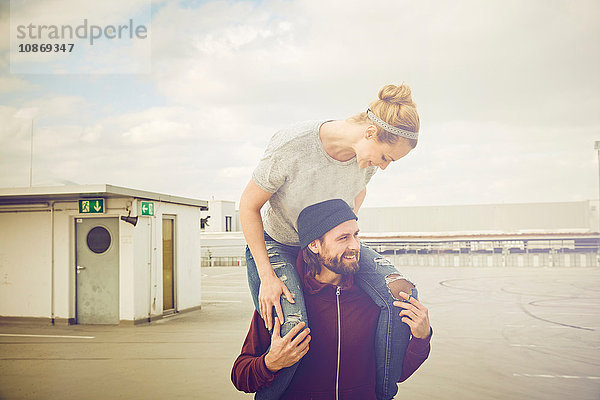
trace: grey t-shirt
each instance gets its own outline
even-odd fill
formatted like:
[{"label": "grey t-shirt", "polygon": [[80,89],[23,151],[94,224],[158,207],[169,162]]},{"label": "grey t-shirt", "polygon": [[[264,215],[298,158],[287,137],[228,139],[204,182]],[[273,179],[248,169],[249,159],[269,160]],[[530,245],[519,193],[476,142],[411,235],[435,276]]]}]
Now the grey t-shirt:
[{"label": "grey t-shirt", "polygon": [[310,205],[334,198],[344,199],[353,209],[355,197],[364,189],[378,167],[359,168],[356,157],[344,162],[337,161],[327,154],[319,137],[319,129],[325,121],[307,121],[292,125],[275,133],[271,139],[258,165],[253,173],[253,181],[265,191],[273,194],[263,208],[263,222],[265,231],[278,242],[289,245],[299,245],[297,230],[297,218],[301,210]]}]

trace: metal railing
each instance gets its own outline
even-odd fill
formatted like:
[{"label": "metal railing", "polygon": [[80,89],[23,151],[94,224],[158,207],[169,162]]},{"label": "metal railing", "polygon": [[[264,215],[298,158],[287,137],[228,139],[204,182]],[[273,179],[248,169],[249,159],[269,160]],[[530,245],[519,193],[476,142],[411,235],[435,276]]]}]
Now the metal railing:
[{"label": "metal railing", "polygon": [[[508,238],[504,240],[477,240],[417,241],[404,242],[400,241],[379,241],[375,239],[365,240],[364,243],[389,259],[395,266],[433,266],[456,267],[462,266],[485,267],[600,267],[599,239],[594,237],[581,238],[547,239],[526,239]],[[219,245],[202,247],[202,267],[233,266],[246,267],[244,247],[236,246]]]}]

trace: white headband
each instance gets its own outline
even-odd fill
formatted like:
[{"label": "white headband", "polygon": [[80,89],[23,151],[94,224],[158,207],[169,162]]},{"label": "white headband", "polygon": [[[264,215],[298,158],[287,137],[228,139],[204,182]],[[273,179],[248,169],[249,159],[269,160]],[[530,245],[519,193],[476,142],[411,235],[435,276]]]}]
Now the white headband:
[{"label": "white headband", "polygon": [[410,139],[418,139],[418,132],[414,132],[399,128],[391,125],[384,121],[378,117],[369,109],[367,109],[367,116],[377,125],[384,130],[393,134],[398,135]]}]

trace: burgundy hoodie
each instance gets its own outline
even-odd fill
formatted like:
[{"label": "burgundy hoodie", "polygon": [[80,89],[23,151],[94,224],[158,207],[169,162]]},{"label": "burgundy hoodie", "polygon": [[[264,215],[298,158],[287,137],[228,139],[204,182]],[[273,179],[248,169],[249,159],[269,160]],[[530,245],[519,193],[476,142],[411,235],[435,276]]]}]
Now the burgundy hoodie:
[{"label": "burgundy hoodie", "polygon": [[[336,381],[339,386],[339,399],[376,400],[375,389],[375,356],[374,345],[376,326],[380,310],[367,294],[354,284],[351,275],[342,287],[322,283],[305,273],[303,258],[299,255],[297,265],[299,276],[303,277],[303,290],[311,333],[310,349],[302,359],[290,384],[281,398],[286,400],[327,399],[335,399]],[[237,389],[246,392],[255,392],[271,383],[276,375],[266,368],[264,357],[269,347],[271,338],[259,314],[255,310],[249,330],[240,354],[234,363],[231,378]],[[405,356],[400,382],[405,380],[427,359],[430,349],[430,336],[425,339],[411,338]],[[338,295],[340,315],[340,358],[338,379]]]}]

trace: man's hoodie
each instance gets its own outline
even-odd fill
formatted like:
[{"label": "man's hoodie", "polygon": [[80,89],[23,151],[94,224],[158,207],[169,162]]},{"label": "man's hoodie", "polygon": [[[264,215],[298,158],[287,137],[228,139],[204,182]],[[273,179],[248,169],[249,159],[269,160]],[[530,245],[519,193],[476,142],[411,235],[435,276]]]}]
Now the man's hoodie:
[{"label": "man's hoodie", "polygon": [[[304,262],[300,253],[297,263],[298,276],[303,277],[303,290],[311,336],[310,349],[300,362],[295,374],[282,399],[335,399],[335,392],[339,389],[339,399],[376,400],[375,389],[375,349],[374,342],[379,309],[366,293],[353,283],[353,276],[348,276],[340,286],[322,283],[306,273]],[[270,345],[271,337],[259,314],[255,310],[248,334],[240,354],[234,364],[231,378],[237,389],[247,392],[255,392],[271,383],[276,375],[266,367],[264,358]],[[430,349],[430,336],[425,339],[411,338],[405,356],[400,382],[405,380],[427,359]]]}]

